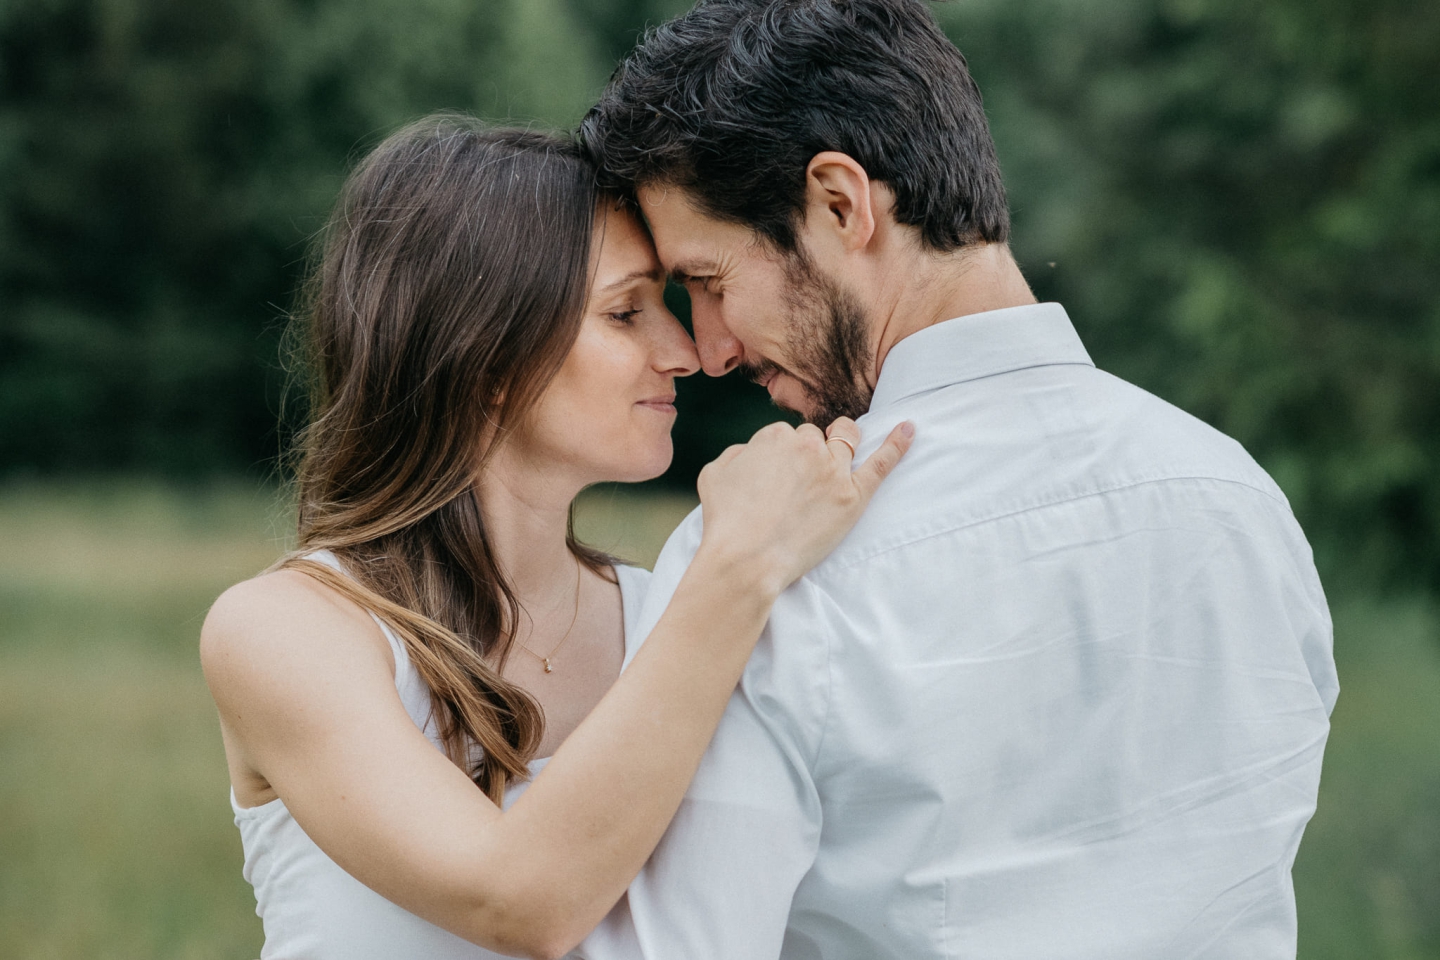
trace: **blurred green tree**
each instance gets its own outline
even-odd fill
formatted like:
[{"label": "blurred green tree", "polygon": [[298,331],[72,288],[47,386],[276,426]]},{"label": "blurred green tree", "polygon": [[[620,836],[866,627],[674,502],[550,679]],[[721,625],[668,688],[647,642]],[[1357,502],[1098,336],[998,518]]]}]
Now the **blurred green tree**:
[{"label": "blurred green tree", "polygon": [[[1283,484],[1329,571],[1361,571],[1371,583],[1440,585],[1440,56],[1440,6],[1421,0],[972,0],[936,6],[985,89],[1015,208],[1017,253],[1041,296],[1066,302],[1099,363],[1218,425],[1247,445]],[[0,7],[0,471],[124,469],[185,474],[266,464],[277,450],[278,338],[311,235],[321,223],[350,158],[402,121],[438,107],[564,127],[578,118],[641,28],[684,8],[681,0],[215,0],[11,0]],[[774,414],[748,385],[695,377],[683,383],[673,482],[688,482],[705,459]]]},{"label": "blurred green tree", "polygon": [[1066,303],[1099,365],[1154,391],[1239,439],[1279,480],[1315,544],[1324,570],[1366,583],[1440,588],[1440,54],[1440,6],[1426,0],[979,0],[939,9],[985,92],[1016,214],[1015,248],[1039,295]]},{"label": "blurred green tree", "polygon": [[242,468],[274,456],[278,334],[312,233],[321,225],[352,153],[414,115],[441,107],[519,119],[575,120],[604,80],[607,63],[560,0],[347,0],[219,0],[199,5],[176,0],[17,0],[0,8],[0,466],[44,469],[120,467],[168,472]]}]

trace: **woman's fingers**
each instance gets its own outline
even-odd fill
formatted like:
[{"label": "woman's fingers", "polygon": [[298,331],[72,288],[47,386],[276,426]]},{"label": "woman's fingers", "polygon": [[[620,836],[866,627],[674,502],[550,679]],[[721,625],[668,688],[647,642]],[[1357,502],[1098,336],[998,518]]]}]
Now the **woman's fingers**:
[{"label": "woman's fingers", "polygon": [[825,434],[821,431],[819,427],[809,423],[804,423],[794,428],[795,436],[803,441],[816,444],[816,450],[822,448],[825,438]]},{"label": "woman's fingers", "polygon": [[911,445],[914,435],[914,425],[907,421],[896,426],[891,432],[882,445],[855,471],[852,478],[865,501],[869,500],[885,477],[891,472]]},{"label": "woman's fingers", "polygon": [[836,418],[826,430],[826,444],[832,456],[848,465],[853,461],[857,447],[860,441],[860,431],[855,421],[847,417]]},{"label": "woman's fingers", "polygon": [[745,444],[732,444],[725,449],[716,459],[715,463],[726,464],[733,460],[745,450]]},{"label": "woman's fingers", "polygon": [[813,425],[772,424],[758,431],[749,443],[726,451],[702,471],[698,486],[704,509],[704,540],[712,550],[746,558],[744,562],[781,590],[801,576],[832,550],[855,523],[878,487],[908,449],[914,429],[907,423],[894,430],[877,451],[853,472],[852,444],[859,444],[859,430],[851,419],[837,420],[826,433]]}]

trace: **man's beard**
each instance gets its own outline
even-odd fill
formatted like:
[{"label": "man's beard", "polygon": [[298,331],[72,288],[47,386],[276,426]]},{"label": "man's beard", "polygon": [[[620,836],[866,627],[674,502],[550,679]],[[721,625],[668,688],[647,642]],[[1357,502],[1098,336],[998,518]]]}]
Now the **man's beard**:
[{"label": "man's beard", "polygon": [[743,366],[742,372],[759,381],[778,371],[788,374],[802,385],[812,409],[801,412],[806,421],[825,428],[838,417],[858,418],[868,411],[874,391],[864,376],[871,365],[868,318],[862,305],[853,295],[814,269],[801,251],[786,258],[787,299],[790,309],[787,340],[788,369],[768,360]]}]

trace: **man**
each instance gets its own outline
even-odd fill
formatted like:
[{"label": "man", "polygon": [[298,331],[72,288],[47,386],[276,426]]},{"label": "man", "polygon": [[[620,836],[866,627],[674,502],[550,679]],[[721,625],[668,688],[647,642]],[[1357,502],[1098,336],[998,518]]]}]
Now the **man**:
[{"label": "man", "polygon": [[[822,425],[840,414],[860,417],[863,457],[901,419],[915,422],[916,442],[845,543],[783,596],[683,806],[629,896],[579,951],[585,957],[714,960],[933,958],[1293,958],[1297,925],[1289,870],[1316,799],[1322,753],[1336,692],[1329,617],[1308,547],[1279,489],[1236,443],[1147,393],[1095,369],[1059,304],[1037,304],[1008,250],[1007,205],[978,90],[922,0],[714,0],[651,32],[622,66],[581,132],[608,181],[639,202],[665,265],[688,287],[701,360],[711,376],[739,369],[765,384],[774,399]],[[656,619],[700,540],[698,514],[679,528],[658,563],[643,618]]]}]

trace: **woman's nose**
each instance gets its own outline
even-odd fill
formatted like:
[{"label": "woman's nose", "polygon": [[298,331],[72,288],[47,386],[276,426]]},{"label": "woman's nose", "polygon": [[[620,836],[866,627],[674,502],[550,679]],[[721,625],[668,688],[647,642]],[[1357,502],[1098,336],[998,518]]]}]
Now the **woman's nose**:
[{"label": "woman's nose", "polygon": [[665,325],[661,343],[657,345],[653,366],[659,372],[672,376],[688,376],[700,369],[700,359],[694,343],[676,318],[671,315]]}]

